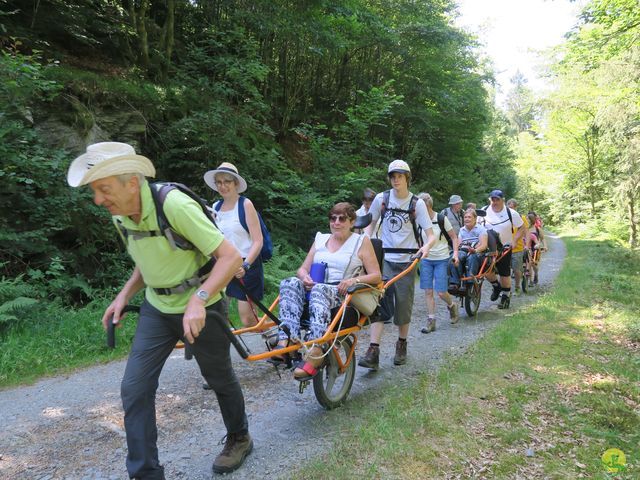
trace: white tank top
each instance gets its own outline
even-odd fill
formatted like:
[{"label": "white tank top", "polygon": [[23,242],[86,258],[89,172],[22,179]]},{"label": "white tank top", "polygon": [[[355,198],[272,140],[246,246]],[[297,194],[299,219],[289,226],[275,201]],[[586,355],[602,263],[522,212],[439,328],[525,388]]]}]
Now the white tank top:
[{"label": "white tank top", "polygon": [[238,249],[242,257],[246,258],[252,246],[252,241],[250,235],[243,227],[240,222],[238,212],[238,202],[243,200],[239,198],[232,210],[226,211],[222,211],[222,209],[216,212],[216,223],[226,239]]},{"label": "white tank top", "polygon": [[[345,243],[335,252],[330,252],[326,246],[331,234],[325,234],[318,232],[315,238],[315,246],[316,250],[313,261],[314,263],[327,262],[327,283],[334,283],[339,282],[344,278],[349,278],[363,266],[361,259],[357,255],[362,242],[362,235],[352,233]],[[344,272],[348,265],[348,271]]]}]

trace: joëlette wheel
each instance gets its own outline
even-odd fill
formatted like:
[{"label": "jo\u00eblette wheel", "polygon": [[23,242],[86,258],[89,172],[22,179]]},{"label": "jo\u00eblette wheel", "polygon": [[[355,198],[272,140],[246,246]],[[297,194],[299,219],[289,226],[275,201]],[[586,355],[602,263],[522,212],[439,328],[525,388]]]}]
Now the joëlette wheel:
[{"label": "jo\u00eblette wheel", "polygon": [[326,363],[322,370],[313,379],[314,392],[319,403],[327,410],[333,409],[341,405],[346,399],[354,381],[356,365],[355,356],[355,352],[344,371],[340,374],[340,365],[335,355],[339,355],[343,367],[346,362],[354,341],[351,336],[347,336],[336,343],[335,349],[328,354]]},{"label": "jo\u00eblette wheel", "polygon": [[481,296],[482,282],[475,282],[469,286],[466,291],[464,306],[468,316],[472,317],[476,315],[481,301]]}]

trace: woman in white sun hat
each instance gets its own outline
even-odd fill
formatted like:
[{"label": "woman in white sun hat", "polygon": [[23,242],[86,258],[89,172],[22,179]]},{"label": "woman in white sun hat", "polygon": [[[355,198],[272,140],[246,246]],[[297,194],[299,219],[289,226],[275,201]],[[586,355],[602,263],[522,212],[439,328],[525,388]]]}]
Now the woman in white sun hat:
[{"label": "woman in white sun hat", "polygon": [[[217,169],[206,172],[203,178],[209,187],[220,194],[223,199],[214,203],[213,207],[216,213],[216,222],[226,238],[239,250],[243,260],[242,266],[236,273],[235,278],[244,285],[251,297],[260,301],[264,295],[264,277],[262,260],[260,255],[263,243],[263,237],[257,211],[251,201],[240,194],[246,191],[247,184],[244,178],[240,176],[236,167],[228,162],[223,162]],[[228,296],[237,300],[239,317],[245,327],[252,326],[257,323],[257,314],[237,282],[231,282],[227,287],[226,292]]]}]

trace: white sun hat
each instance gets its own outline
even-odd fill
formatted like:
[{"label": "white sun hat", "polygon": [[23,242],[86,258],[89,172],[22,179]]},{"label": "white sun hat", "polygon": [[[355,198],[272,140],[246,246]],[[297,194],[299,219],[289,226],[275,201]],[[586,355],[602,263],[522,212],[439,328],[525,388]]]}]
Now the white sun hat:
[{"label": "white sun hat", "polygon": [[136,154],[133,146],[120,142],[102,142],[87,146],[86,152],[78,157],[71,163],[67,175],[68,184],[73,187],[85,185],[97,180],[112,176],[133,173],[141,174],[147,177],[155,177],[156,172],[154,166],[148,158]]},{"label": "white sun hat", "polygon": [[236,179],[238,183],[237,192],[241,193],[247,190],[247,184],[244,178],[239,175],[236,166],[228,162],[224,162],[219,165],[217,169],[208,171],[204,175],[204,180],[207,185],[212,189],[217,192],[218,191],[217,187],[215,183],[215,175],[220,174],[227,174],[232,176]]}]

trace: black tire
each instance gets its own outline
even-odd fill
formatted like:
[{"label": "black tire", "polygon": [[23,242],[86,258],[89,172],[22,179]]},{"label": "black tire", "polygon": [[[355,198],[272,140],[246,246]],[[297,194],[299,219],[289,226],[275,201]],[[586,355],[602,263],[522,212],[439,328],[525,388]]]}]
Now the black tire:
[{"label": "black tire", "polygon": [[351,389],[355,376],[356,363],[355,352],[345,370],[341,375],[339,372],[339,365],[337,360],[335,354],[339,354],[343,364],[345,363],[353,344],[353,338],[350,336],[339,340],[336,344],[334,352],[330,352],[327,356],[327,360],[324,367],[313,379],[314,392],[318,401],[325,409],[330,410],[338,407],[344,403]]},{"label": "black tire", "polygon": [[521,287],[522,293],[527,293],[528,289],[528,274],[526,270],[523,270],[521,277]]},{"label": "black tire", "polygon": [[469,317],[473,317],[476,315],[480,305],[481,300],[482,286],[482,281],[475,281],[470,285],[468,285],[466,292],[464,301],[464,305],[466,312]]}]

